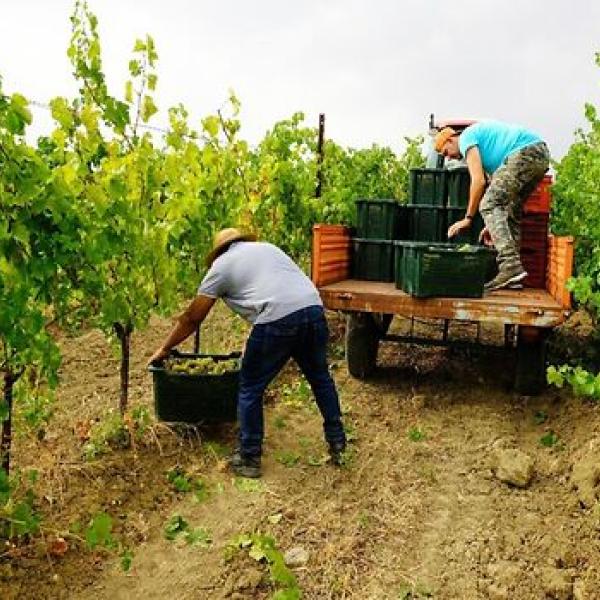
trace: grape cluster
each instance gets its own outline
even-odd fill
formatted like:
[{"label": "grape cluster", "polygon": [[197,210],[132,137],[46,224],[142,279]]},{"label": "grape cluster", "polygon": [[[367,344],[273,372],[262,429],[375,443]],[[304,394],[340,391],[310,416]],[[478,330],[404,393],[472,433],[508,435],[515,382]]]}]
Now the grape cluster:
[{"label": "grape cluster", "polygon": [[168,359],[165,363],[165,367],[168,372],[180,374],[197,375],[220,375],[239,370],[239,359],[216,360],[210,357],[203,357],[201,358],[174,358]]}]

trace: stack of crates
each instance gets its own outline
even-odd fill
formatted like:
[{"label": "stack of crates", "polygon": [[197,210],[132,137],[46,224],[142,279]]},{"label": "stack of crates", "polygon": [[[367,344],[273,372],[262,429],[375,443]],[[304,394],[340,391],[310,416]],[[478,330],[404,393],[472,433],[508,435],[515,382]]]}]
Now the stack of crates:
[{"label": "stack of crates", "polygon": [[477,244],[480,233],[484,226],[483,221],[479,213],[475,215],[470,229],[456,236],[450,240],[447,239],[447,229],[453,223],[464,218],[468,204],[470,184],[470,177],[467,167],[460,167],[452,169],[412,169],[410,173],[410,202],[407,208],[411,229],[409,233],[411,239],[418,241],[434,241],[464,244]]},{"label": "stack of crates", "polygon": [[548,245],[548,230],[551,201],[550,187],[552,183],[552,175],[546,175],[523,205],[523,213],[521,221],[521,261],[528,275],[524,281],[524,285],[535,288],[546,288],[546,276]]},{"label": "stack of crates", "polygon": [[395,243],[395,286],[412,295],[420,297],[434,296],[479,297],[483,294],[483,287],[491,258],[490,250],[477,245],[479,234],[484,224],[478,214],[468,231],[447,240],[447,230],[450,225],[464,217],[469,198],[470,178],[467,167],[454,169],[412,169],[410,173],[410,202],[407,207],[408,234],[406,240]]},{"label": "stack of crates", "polygon": [[352,276],[356,279],[389,282],[394,281],[394,240],[401,239],[406,233],[406,218],[401,206],[395,199],[362,199],[356,201],[357,220],[356,235],[352,240]]}]

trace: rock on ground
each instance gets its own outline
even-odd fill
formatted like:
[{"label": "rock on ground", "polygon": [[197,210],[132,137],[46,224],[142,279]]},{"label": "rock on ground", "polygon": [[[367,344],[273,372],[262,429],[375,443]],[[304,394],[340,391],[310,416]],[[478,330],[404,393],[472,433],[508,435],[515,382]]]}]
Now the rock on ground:
[{"label": "rock on ground", "polygon": [[496,477],[502,481],[518,487],[527,487],[533,478],[534,472],[534,466],[533,459],[528,455],[517,449],[509,449],[507,450],[500,450],[497,454]]}]

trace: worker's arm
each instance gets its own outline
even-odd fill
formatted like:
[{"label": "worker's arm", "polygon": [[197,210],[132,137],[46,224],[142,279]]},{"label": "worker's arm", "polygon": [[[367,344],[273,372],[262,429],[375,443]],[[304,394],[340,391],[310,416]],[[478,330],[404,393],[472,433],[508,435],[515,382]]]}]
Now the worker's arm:
[{"label": "worker's arm", "polygon": [[472,218],[466,217],[456,222],[449,227],[448,232],[448,238],[453,237],[464,230],[470,228],[472,219],[477,213],[480,201],[485,190],[486,181],[480,154],[479,150],[477,146],[473,146],[467,151],[466,160],[471,180],[468,205],[465,213]]},{"label": "worker's arm", "polygon": [[217,299],[203,295],[198,295],[191,303],[188,307],[179,317],[174,327],[161,346],[157,349],[149,360],[149,364],[162,359],[168,355],[171,349],[186,339],[190,335],[195,332],[206,317]]}]

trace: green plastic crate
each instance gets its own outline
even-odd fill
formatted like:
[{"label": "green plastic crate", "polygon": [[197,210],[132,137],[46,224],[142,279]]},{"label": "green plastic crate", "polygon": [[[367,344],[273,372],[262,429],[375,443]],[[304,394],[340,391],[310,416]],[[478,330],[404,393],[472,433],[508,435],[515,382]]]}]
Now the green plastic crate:
[{"label": "green plastic crate", "polygon": [[447,181],[448,171],[445,169],[421,168],[423,169],[411,169],[410,174],[409,197],[411,204],[419,204],[441,206],[445,206],[447,193]]},{"label": "green plastic crate", "polygon": [[388,240],[376,240],[353,238],[352,241],[353,246],[352,261],[352,275],[354,279],[390,282],[394,281],[394,246],[392,241]]},{"label": "green plastic crate", "polygon": [[400,206],[396,200],[392,199],[362,199],[356,201],[356,207],[357,217],[356,224],[357,237],[362,239],[385,240],[397,239],[401,230],[401,215]]},{"label": "green plastic crate", "polygon": [[442,242],[447,241],[446,214],[446,208],[433,205],[407,205],[406,207],[409,229],[407,237],[409,240],[431,242]]},{"label": "green plastic crate", "polygon": [[[463,244],[479,244],[479,236],[484,226],[484,221],[479,212],[478,211],[472,220],[470,229],[467,230],[452,238],[448,241],[452,243]],[[446,210],[446,229],[455,222],[464,218],[466,213],[466,208],[460,208],[448,207]]]},{"label": "green plastic crate", "polygon": [[[220,374],[195,375],[183,373],[174,373],[166,370],[163,363],[148,367],[153,376],[155,413],[159,420],[168,422],[205,423],[231,422],[237,420],[237,400],[239,388],[239,370]],[[191,359],[209,357],[217,361],[235,359],[240,359],[241,352],[224,355],[184,353],[172,352],[174,356]]]},{"label": "green plastic crate", "polygon": [[405,242],[402,251],[402,268],[395,273],[401,278],[396,285],[405,292],[413,296],[422,297],[442,296],[447,297],[481,297],[489,266],[490,250],[482,246],[466,245],[413,243]]},{"label": "green plastic crate", "polygon": [[455,169],[448,170],[447,183],[448,192],[447,197],[447,206],[450,207],[461,208],[465,209],[468,205],[470,186],[470,177],[468,168],[464,167],[459,167]]}]

